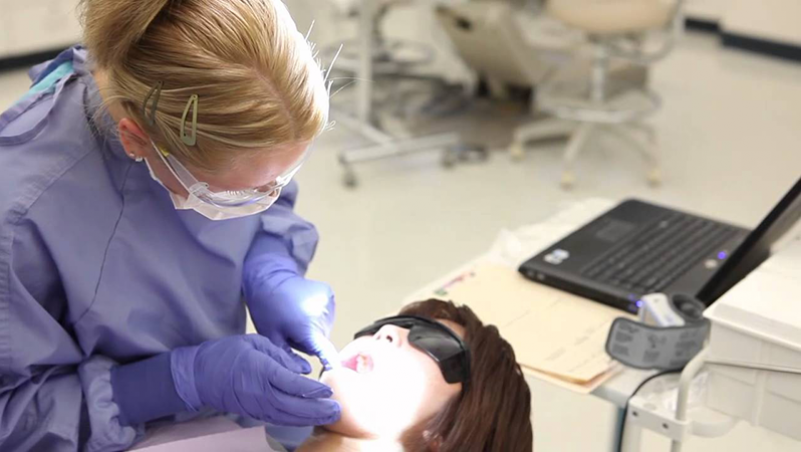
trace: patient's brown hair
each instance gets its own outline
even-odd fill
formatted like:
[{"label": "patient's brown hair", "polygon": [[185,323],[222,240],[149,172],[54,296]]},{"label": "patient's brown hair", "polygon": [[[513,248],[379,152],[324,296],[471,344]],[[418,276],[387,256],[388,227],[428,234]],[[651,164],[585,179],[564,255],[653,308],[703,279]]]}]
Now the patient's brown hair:
[{"label": "patient's brown hair", "polygon": [[464,340],[471,352],[471,381],[454,400],[449,403],[440,413],[406,432],[402,440],[406,452],[529,452],[533,450],[533,433],[531,421],[531,395],[521,369],[517,362],[511,345],[502,338],[495,326],[483,324],[469,307],[433,299],[409,305],[400,314],[452,321],[465,328]]}]

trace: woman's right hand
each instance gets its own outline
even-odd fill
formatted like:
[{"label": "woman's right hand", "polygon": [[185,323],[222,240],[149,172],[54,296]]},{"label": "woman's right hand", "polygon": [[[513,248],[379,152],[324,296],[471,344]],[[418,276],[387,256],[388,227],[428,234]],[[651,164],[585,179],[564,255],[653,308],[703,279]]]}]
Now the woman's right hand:
[{"label": "woman's right hand", "polygon": [[258,334],[229,337],[207,342],[199,346],[180,348],[172,351],[171,362],[172,373],[177,393],[191,409],[198,410],[206,405],[222,412],[237,414],[273,424],[285,426],[306,426],[332,424],[340,418],[340,408],[338,403],[330,399],[332,392],[329,387],[299,374],[308,372],[310,366],[297,355],[292,355],[277,347],[268,339]]}]

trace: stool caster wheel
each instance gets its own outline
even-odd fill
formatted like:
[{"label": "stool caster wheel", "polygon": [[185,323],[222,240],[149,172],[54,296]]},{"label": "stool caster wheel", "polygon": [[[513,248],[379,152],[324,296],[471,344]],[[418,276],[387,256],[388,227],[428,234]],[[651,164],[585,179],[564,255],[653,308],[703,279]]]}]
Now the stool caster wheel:
[{"label": "stool caster wheel", "polygon": [[661,185],[663,180],[661,170],[658,168],[653,168],[648,172],[647,177],[648,182],[651,187],[657,187]]},{"label": "stool caster wheel", "polygon": [[524,158],[525,154],[525,150],[523,144],[519,142],[513,142],[509,149],[510,155],[513,161],[520,161]]},{"label": "stool caster wheel", "polygon": [[490,157],[489,149],[483,145],[472,145],[466,147],[465,154],[465,158],[472,161],[477,162],[487,162]]},{"label": "stool caster wheel", "polygon": [[449,169],[455,167],[459,158],[457,150],[452,149],[448,149],[443,152],[442,156],[441,161],[442,166]]},{"label": "stool caster wheel", "polygon": [[564,171],[561,178],[560,184],[563,189],[568,190],[574,188],[576,181],[576,177],[572,171]]},{"label": "stool caster wheel", "polygon": [[358,185],[358,180],[355,173],[349,169],[345,171],[343,178],[343,182],[346,187],[352,189],[356,188]]}]

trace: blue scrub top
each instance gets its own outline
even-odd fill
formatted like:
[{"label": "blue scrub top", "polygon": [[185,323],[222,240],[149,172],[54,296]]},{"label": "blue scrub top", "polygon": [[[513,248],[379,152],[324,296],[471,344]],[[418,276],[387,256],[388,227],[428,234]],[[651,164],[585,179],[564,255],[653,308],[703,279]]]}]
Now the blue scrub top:
[{"label": "blue scrub top", "polygon": [[122,427],[117,420],[119,410],[112,400],[109,369],[113,366],[244,331],[246,311],[242,296],[243,270],[251,259],[269,253],[294,257],[302,273],[313,256],[319,238],[314,227],[293,212],[298,187],[291,183],[275,206],[259,216],[214,222],[193,211],[176,211],[165,189],[151,179],[147,167],[128,158],[114,133],[115,124],[100,108],[101,102],[84,49],[76,47],[31,70],[34,88],[22,101],[0,116],[0,420],[0,450],[94,451],[126,449],[142,435],[143,427]]}]

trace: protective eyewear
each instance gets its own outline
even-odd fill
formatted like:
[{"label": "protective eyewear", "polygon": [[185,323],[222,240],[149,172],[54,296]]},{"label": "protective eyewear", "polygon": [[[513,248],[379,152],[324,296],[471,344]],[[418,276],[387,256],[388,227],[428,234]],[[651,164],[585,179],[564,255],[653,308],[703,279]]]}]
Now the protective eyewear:
[{"label": "protective eyewear", "polygon": [[375,335],[381,328],[387,325],[391,325],[409,330],[408,339],[411,345],[425,353],[437,363],[446,382],[450,384],[459,383],[468,383],[470,376],[470,351],[464,342],[456,333],[446,326],[438,322],[426,318],[415,316],[396,316],[379,320],[355,334],[354,339],[362,337]]},{"label": "protective eyewear", "polygon": [[259,188],[233,191],[211,191],[210,185],[195,178],[191,173],[180,161],[165,150],[153,143],[156,152],[172,174],[189,193],[203,202],[220,208],[235,207],[240,207],[255,204],[273,203],[280,196],[281,190],[289,184],[294,176],[300,170],[308,155],[309,151],[290,169],[278,177],[271,183]]}]

